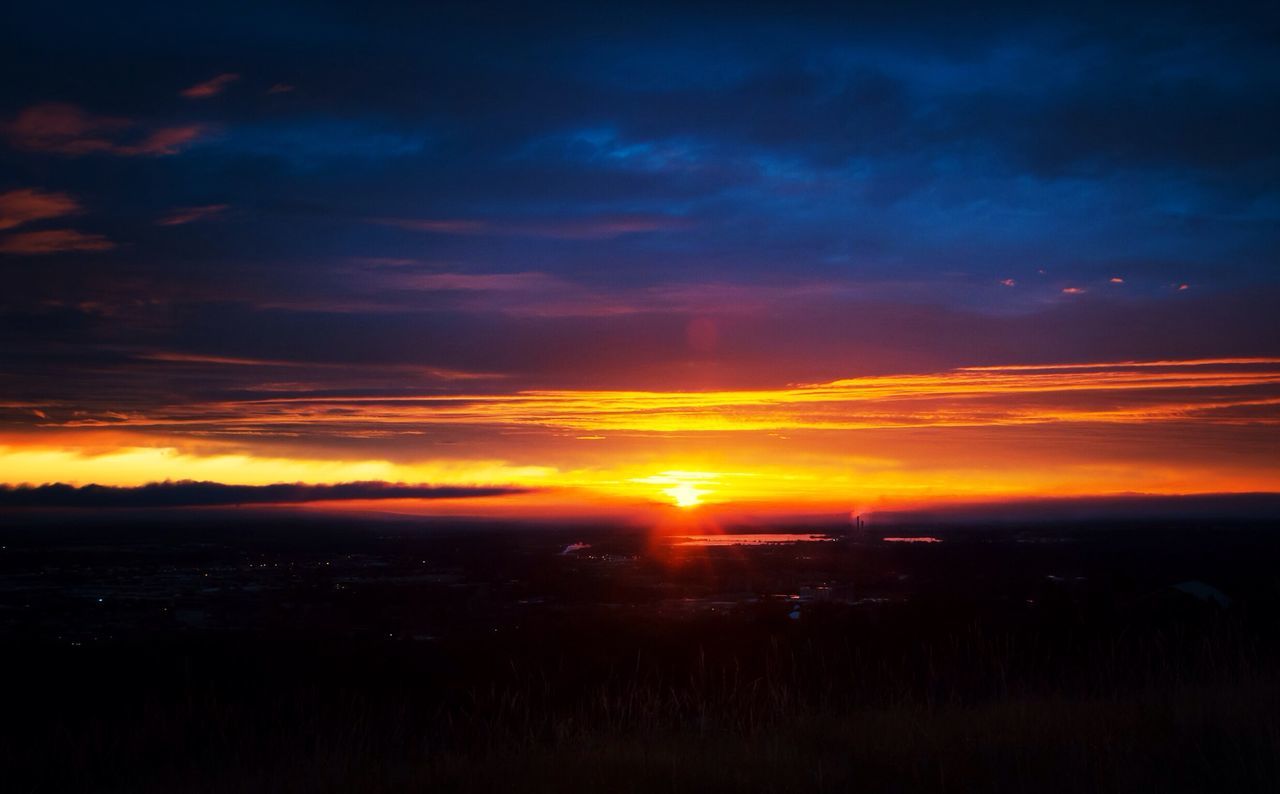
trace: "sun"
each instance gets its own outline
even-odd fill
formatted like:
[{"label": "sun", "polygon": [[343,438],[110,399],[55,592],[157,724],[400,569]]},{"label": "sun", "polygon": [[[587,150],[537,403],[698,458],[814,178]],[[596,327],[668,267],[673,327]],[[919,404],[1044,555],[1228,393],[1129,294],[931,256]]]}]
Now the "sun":
[{"label": "sun", "polygon": [[689,482],[684,481],[662,491],[671,498],[676,506],[682,508],[692,508],[701,504],[701,498],[706,492]]},{"label": "sun", "polygon": [[686,469],[669,469],[648,476],[632,478],[629,482],[644,486],[645,491],[652,495],[654,486],[658,486],[657,491],[669,500],[672,505],[682,509],[691,509],[704,505],[704,498],[717,492],[714,486],[718,483],[720,475],[710,472]]}]

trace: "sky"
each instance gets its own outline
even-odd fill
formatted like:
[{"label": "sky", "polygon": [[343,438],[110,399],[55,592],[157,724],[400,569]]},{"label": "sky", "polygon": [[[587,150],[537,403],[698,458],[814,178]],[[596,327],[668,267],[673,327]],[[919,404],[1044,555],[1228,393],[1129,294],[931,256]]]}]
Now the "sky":
[{"label": "sky", "polygon": [[1280,491],[1280,10],[1267,3],[683,4],[252,3],[23,4],[6,12],[0,60],[0,484],[74,486],[19,498],[93,500],[77,488],[192,480],[228,486],[304,485],[285,501],[385,499],[446,511],[556,514],[698,503],[756,510],[867,511],[972,500]]}]

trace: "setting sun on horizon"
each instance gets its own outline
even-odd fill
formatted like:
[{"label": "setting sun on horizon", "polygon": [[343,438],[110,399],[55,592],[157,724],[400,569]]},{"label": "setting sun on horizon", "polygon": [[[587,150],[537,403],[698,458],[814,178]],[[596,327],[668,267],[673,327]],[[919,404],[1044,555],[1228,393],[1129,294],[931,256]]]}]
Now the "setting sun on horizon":
[{"label": "setting sun on horizon", "polygon": [[671,497],[675,505],[682,508],[692,508],[701,504],[701,498],[705,492],[688,482],[682,482],[672,487],[664,490],[664,493]]}]

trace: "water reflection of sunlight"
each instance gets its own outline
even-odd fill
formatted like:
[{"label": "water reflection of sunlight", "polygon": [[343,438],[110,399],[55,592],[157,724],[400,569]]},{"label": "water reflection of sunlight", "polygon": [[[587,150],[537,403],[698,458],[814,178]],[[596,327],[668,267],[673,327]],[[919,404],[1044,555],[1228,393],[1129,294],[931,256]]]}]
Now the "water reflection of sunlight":
[{"label": "water reflection of sunlight", "polygon": [[776,545],[809,542],[828,542],[837,539],[826,535],[810,533],[753,533],[749,534],[685,535],[672,538],[672,545],[679,546],[741,546]]}]

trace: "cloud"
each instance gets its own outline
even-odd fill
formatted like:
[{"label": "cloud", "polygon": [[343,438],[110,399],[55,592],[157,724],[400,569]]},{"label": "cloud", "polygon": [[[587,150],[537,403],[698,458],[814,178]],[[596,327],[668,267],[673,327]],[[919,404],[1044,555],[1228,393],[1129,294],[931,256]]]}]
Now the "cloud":
[{"label": "cloud", "polygon": [[[307,361],[272,360],[161,351],[138,354],[137,359],[141,361],[152,361],[175,365],[215,365],[229,367],[294,368],[320,371],[339,370],[346,374],[349,383],[354,376],[348,364],[330,364]],[[506,378],[502,373],[476,372],[409,364],[373,366],[369,369],[396,377],[415,376],[447,381],[486,380]]]},{"label": "cloud", "polygon": [[170,155],[175,154],[202,134],[204,128],[200,125],[189,125],[160,128],[150,133],[136,145],[117,147],[114,153],[126,156],[155,155]]},{"label": "cloud", "polygon": [[[380,308],[393,311],[403,310],[405,297],[412,291],[458,293],[457,307],[475,311],[499,312],[514,316],[550,318],[587,317],[612,317],[635,314],[686,314],[690,313],[745,314],[773,311],[782,305],[817,298],[854,294],[865,289],[846,283],[806,280],[784,285],[739,284],[722,282],[656,284],[652,286],[624,288],[587,285],[541,271],[497,273],[421,272],[409,265],[388,267],[365,261],[365,270],[359,271],[359,287],[385,290],[379,297],[388,300]],[[375,304],[365,307],[373,311]]]},{"label": "cloud", "polygon": [[181,91],[180,96],[190,99],[205,99],[220,95],[232,83],[239,79],[239,75],[234,73],[223,73],[203,82],[191,86]]},{"label": "cloud", "polygon": [[86,233],[71,229],[53,229],[16,233],[0,239],[0,253],[20,255],[40,255],[67,252],[93,252],[110,250],[116,247],[114,242],[99,234]]},{"label": "cloud", "polygon": [[117,145],[111,140],[134,125],[128,119],[90,115],[74,105],[50,102],[33,106],[20,112],[15,120],[4,126],[4,131],[12,144],[19,149],[77,155],[113,151]]},{"label": "cloud", "polygon": [[9,229],[34,221],[44,220],[61,217],[79,212],[81,206],[74,198],[64,193],[48,192],[27,188],[0,193],[0,230]]},{"label": "cloud", "polygon": [[384,429],[401,433],[440,427],[540,428],[585,433],[620,431],[654,433],[725,432],[1095,424],[1124,425],[1193,421],[1201,425],[1280,425],[1280,358],[1228,358],[1218,359],[966,367],[938,373],[867,376],[783,388],[715,391],[528,390],[504,394],[383,394],[360,396],[300,394],[201,404],[183,403],[132,414],[109,412],[90,418],[81,414],[60,424],[65,427],[108,427],[205,433],[225,428],[261,434],[307,432],[357,436]]},{"label": "cloud", "polygon": [[95,116],[74,105],[54,101],[32,106],[20,112],[14,120],[0,126],[0,130],[14,147],[24,151],[43,152],[72,156],[103,154],[127,157],[173,155],[201,135],[203,126],[195,124],[148,128],[136,120],[120,117]]},{"label": "cloud", "polygon": [[627,235],[651,232],[678,230],[690,226],[689,220],[669,215],[638,214],[615,214],[573,218],[500,220],[468,218],[437,219],[387,218],[372,219],[374,223],[405,229],[440,234],[467,236],[509,236],[577,240],[610,239]]},{"label": "cloud", "polygon": [[446,486],[412,485],[374,481],[345,483],[330,485],[284,484],[262,485],[230,485],[214,482],[181,481],[154,483],[134,487],[93,485],[75,486],[59,483],[36,486],[0,486],[0,508],[130,508],[231,506],[249,504],[295,504],[326,501],[405,499],[449,499],[489,497],[530,492],[529,488],[498,486]]},{"label": "cloud", "polygon": [[394,279],[395,283],[403,288],[426,290],[498,292],[556,289],[568,286],[565,282],[543,273],[535,272],[493,273],[481,273],[475,274],[463,273],[441,272],[442,273],[407,274]]},{"label": "cloud", "polygon": [[222,214],[229,206],[225,204],[184,207],[177,208],[156,222],[158,225],[167,226],[183,225],[194,222],[214,218]]}]

